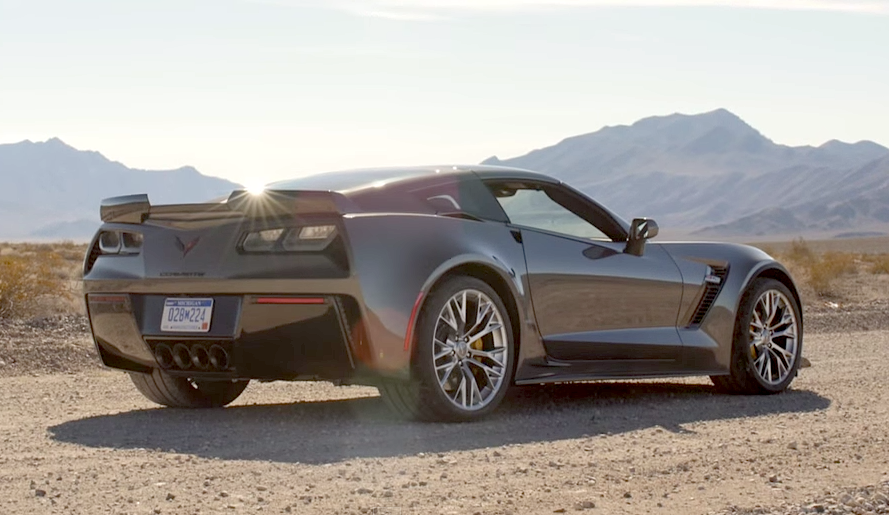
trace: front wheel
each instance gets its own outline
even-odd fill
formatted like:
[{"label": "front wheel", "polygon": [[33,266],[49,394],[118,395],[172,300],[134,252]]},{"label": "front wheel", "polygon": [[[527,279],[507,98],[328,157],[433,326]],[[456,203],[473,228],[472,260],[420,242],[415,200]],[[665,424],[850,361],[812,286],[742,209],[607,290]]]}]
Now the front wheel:
[{"label": "front wheel", "polygon": [[417,323],[410,381],[387,381],[380,385],[380,391],[385,401],[398,412],[411,418],[427,420],[465,421],[478,419],[493,411],[501,401],[512,381],[515,352],[511,322],[507,311],[499,295],[485,282],[472,277],[456,276],[447,280],[435,288],[427,299]]},{"label": "front wheel", "polygon": [[164,406],[178,408],[214,408],[224,406],[234,401],[244,390],[247,386],[249,381],[217,381],[195,380],[183,377],[172,376],[159,369],[155,369],[149,374],[130,372],[130,377],[135,386],[145,397],[153,402]]},{"label": "front wheel", "polygon": [[802,338],[801,312],[799,304],[787,286],[777,280],[763,278],[755,280],[742,298],[735,329],[730,370],[730,374],[725,376],[715,376],[711,378],[717,387],[728,392],[748,394],[769,394],[784,391],[796,376],[801,360]]}]

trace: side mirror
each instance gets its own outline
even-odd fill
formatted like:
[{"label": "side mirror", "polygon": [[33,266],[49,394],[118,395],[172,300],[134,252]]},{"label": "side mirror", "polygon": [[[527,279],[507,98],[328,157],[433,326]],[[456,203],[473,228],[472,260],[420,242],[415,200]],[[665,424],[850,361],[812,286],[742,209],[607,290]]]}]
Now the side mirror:
[{"label": "side mirror", "polygon": [[642,218],[636,218],[631,222],[625,253],[637,256],[642,256],[644,252],[645,241],[654,237],[658,234],[659,230],[658,224],[652,219]]}]

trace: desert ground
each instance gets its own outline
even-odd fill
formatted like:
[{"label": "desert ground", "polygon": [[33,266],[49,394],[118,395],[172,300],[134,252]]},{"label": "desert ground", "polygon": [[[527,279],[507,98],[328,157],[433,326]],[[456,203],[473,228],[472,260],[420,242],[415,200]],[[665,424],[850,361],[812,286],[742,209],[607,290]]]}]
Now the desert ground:
[{"label": "desert ground", "polygon": [[0,297],[0,388],[0,513],[148,514],[267,513],[474,514],[601,513],[889,513],[889,272],[886,268],[889,239],[876,239],[865,246],[792,242],[768,249],[787,261],[803,288],[806,335],[802,354],[811,361],[786,393],[766,398],[715,394],[707,378],[658,381],[606,382],[515,388],[493,417],[471,425],[403,422],[389,413],[373,388],[333,386],[325,383],[253,383],[230,408],[204,411],[161,409],[141,397],[123,373],[100,369],[77,298],[77,245],[39,246],[0,244],[1,278],[13,277],[19,260],[37,267],[51,252],[54,283],[41,285],[41,301],[18,313]]}]

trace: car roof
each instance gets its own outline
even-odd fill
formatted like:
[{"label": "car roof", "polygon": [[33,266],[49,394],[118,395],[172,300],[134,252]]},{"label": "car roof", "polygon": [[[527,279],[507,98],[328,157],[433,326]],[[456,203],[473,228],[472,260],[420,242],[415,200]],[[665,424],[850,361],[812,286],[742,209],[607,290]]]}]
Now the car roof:
[{"label": "car roof", "polygon": [[372,168],[325,172],[273,183],[266,186],[267,189],[282,190],[321,190],[336,191],[348,194],[371,188],[384,187],[392,183],[421,182],[435,177],[452,176],[476,176],[482,179],[499,179],[530,180],[553,183],[560,182],[551,177],[537,172],[517,168],[487,165],[431,165],[427,166]]}]

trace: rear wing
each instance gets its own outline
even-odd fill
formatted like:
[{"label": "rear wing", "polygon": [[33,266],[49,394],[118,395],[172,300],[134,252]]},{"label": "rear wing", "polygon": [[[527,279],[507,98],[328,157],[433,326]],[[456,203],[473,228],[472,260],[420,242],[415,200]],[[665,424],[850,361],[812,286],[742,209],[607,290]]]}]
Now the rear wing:
[{"label": "rear wing", "polygon": [[106,222],[140,224],[149,219],[155,219],[173,221],[205,221],[232,218],[268,218],[292,215],[315,214],[344,214],[358,211],[355,205],[341,193],[329,191],[308,191],[266,190],[259,194],[253,194],[244,190],[235,190],[226,200],[219,202],[152,206],[146,194],[140,194],[107,198],[101,202],[100,211],[101,221]]}]

